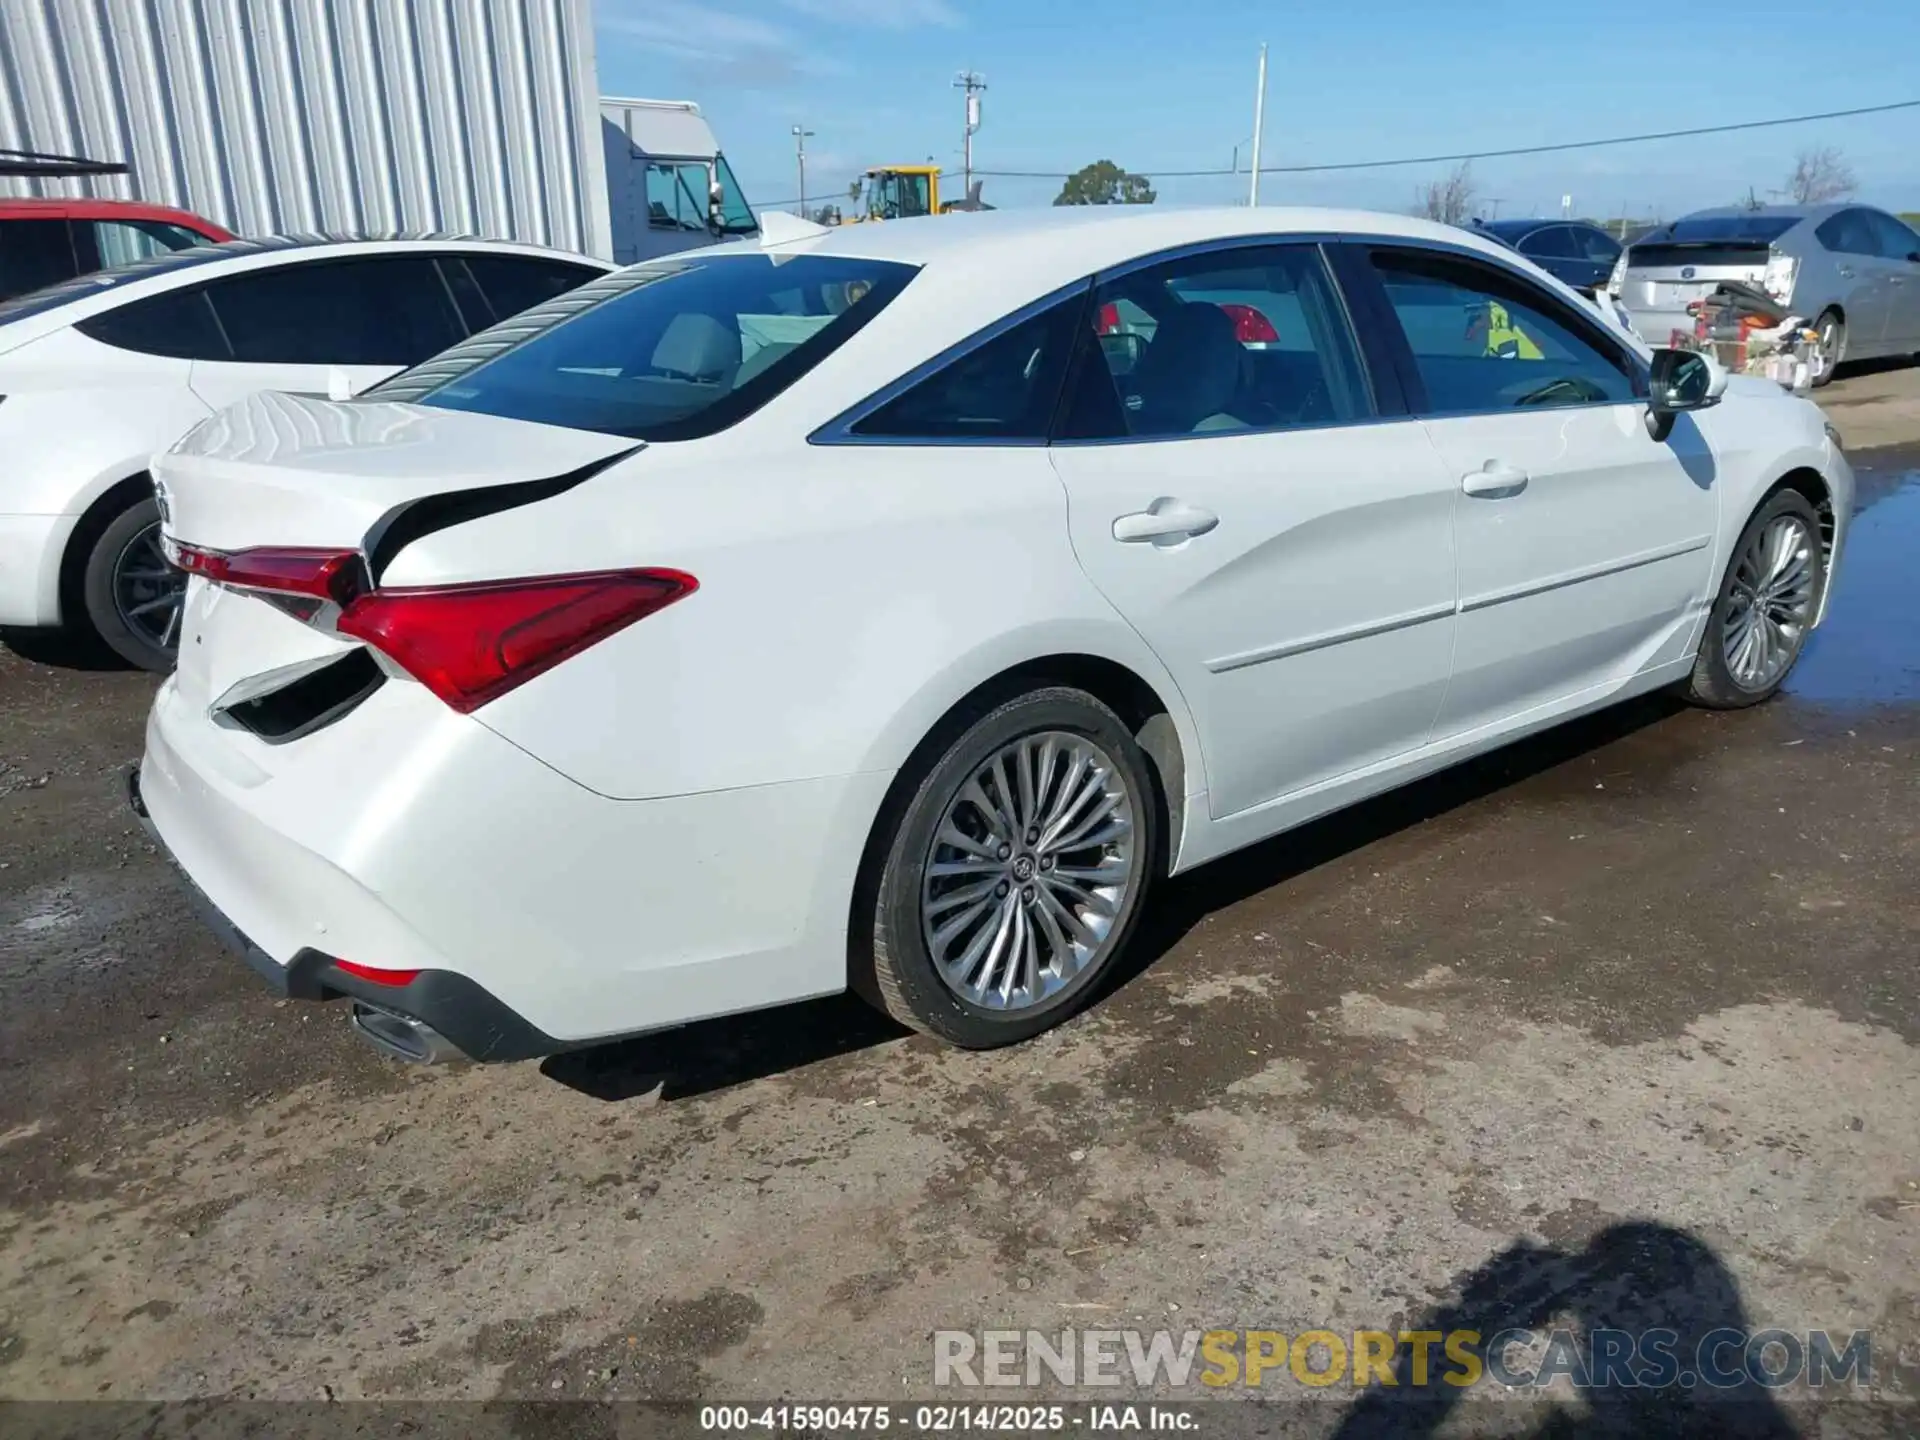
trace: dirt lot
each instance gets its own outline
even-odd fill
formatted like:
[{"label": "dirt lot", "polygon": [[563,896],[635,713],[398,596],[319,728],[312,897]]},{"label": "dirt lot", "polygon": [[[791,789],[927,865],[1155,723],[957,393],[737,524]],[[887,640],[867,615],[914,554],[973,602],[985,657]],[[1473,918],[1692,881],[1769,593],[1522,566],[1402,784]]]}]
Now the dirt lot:
[{"label": "dirt lot", "polygon": [[[1148,963],[1092,1014],[1023,1049],[969,1056],[898,1034],[850,999],[797,1007],[532,1066],[407,1070],[356,1043],[337,1009],[275,1002],[203,932],[123,802],[152,682],[0,653],[0,1397],[913,1397],[931,1393],[931,1331],[996,1326],[1396,1328],[1610,1317],[1613,1324],[1871,1329],[1880,1394],[1920,1396],[1920,626],[1909,577],[1920,554],[1920,449],[1863,456],[1862,515],[1831,618],[1781,701],[1733,716],[1641,702],[1458,770],[1166,886],[1153,917]],[[1843,381],[1829,397],[1844,432],[1920,434],[1920,371]],[[1324,1432],[1356,1419],[1352,1387],[1314,1392],[1297,1425]]]}]

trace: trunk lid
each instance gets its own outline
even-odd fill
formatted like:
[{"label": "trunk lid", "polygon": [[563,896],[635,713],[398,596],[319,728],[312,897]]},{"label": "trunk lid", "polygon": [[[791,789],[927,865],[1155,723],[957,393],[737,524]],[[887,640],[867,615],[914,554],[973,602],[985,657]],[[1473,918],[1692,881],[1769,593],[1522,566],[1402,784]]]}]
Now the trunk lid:
[{"label": "trunk lid", "polygon": [[1635,245],[1629,251],[1619,299],[1631,310],[1681,311],[1691,302],[1710,296],[1722,282],[1736,281],[1760,288],[1765,278],[1772,248],[1765,242],[1716,241],[1691,243],[1659,242]]},{"label": "trunk lid", "polygon": [[[165,535],[178,544],[228,553],[270,547],[364,552],[373,580],[404,544],[443,527],[557,494],[640,447],[629,439],[411,404],[261,393],[242,401],[203,423],[152,465]],[[184,699],[224,716],[233,707],[302,681],[364,647],[322,625],[309,624],[258,592],[215,584],[193,577],[182,616],[175,683]]]},{"label": "trunk lid", "polygon": [[315,396],[260,392],[228,408],[198,426],[152,464],[168,538],[220,551],[269,546],[360,548],[376,541],[403,511],[423,501],[554,479],[613,460],[640,447],[628,438],[406,403],[330,400]]}]

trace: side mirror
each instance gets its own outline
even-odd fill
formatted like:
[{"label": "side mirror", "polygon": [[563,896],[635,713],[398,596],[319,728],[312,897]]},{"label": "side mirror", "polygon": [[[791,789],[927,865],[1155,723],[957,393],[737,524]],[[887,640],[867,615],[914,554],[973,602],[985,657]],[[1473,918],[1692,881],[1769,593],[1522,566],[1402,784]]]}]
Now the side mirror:
[{"label": "side mirror", "polygon": [[720,235],[725,231],[724,204],[724,191],[722,185],[716,180],[710,184],[708,200],[708,227],[713,234]]},{"label": "side mirror", "polygon": [[1663,348],[1654,350],[1651,365],[1649,405],[1646,417],[1647,431],[1656,442],[1665,442],[1673,427],[1675,418],[1681,412],[1702,409],[1718,402],[1727,387],[1728,373],[1707,355],[1691,351]]}]

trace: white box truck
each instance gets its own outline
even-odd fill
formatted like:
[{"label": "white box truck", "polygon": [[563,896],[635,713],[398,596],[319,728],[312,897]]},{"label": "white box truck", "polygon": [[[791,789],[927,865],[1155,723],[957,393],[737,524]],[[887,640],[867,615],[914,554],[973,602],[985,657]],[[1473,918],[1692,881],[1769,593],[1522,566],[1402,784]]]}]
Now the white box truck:
[{"label": "white box truck", "polygon": [[703,116],[693,102],[599,99],[591,0],[222,0],[39,0],[32,4],[0,3],[0,148],[126,164],[125,174],[70,178],[0,177],[0,194],[132,198],[194,211],[240,235],[458,233],[552,245],[626,263],[755,231],[757,224]]}]

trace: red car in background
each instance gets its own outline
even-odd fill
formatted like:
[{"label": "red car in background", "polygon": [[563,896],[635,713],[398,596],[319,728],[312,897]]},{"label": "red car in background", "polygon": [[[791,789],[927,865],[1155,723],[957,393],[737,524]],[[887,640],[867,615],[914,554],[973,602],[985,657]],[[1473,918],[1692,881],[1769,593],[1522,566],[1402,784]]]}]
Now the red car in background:
[{"label": "red car in background", "polygon": [[234,235],[200,216],[170,207],[112,199],[0,199],[0,300],[108,267],[124,264],[153,254],[231,240]]}]

